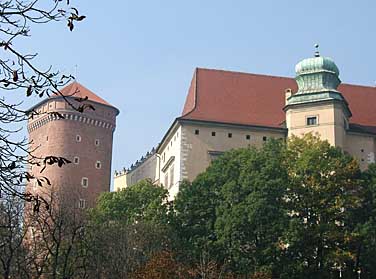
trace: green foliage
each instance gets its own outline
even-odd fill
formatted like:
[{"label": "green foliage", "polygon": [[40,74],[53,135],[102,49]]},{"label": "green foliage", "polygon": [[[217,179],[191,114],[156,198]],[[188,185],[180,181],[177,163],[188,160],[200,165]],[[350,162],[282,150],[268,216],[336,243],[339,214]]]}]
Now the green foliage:
[{"label": "green foliage", "polygon": [[376,265],[372,256],[376,251],[376,211],[376,167],[372,166],[362,175],[356,160],[328,143],[308,133],[301,138],[293,137],[286,143],[274,140],[269,141],[260,149],[253,148],[234,150],[225,153],[191,183],[183,182],[175,202],[176,222],[179,233],[188,250],[187,254],[193,262],[200,262],[204,255],[222,266],[223,270],[231,270],[240,275],[247,276],[257,276],[261,274],[281,278],[338,278],[340,272],[344,278],[355,278],[357,270],[362,269],[364,278],[371,278]]},{"label": "green foliage", "polygon": [[112,192],[104,193],[99,197],[96,208],[92,210],[90,214],[93,222],[123,222],[127,224],[133,224],[138,222],[142,222],[160,224],[167,224],[169,221],[169,202],[167,201],[168,191],[161,187],[155,186],[148,180],[144,180],[130,187],[117,192]]},{"label": "green foliage", "polygon": [[362,201],[362,189],[360,179],[360,169],[355,159],[345,154],[338,148],[330,146],[328,142],[324,142],[309,134],[301,138],[294,137],[289,140],[286,157],[286,163],[289,179],[288,189],[284,198],[290,219],[289,226],[284,234],[283,242],[288,245],[286,252],[290,265],[286,278],[333,278],[334,274],[340,270],[349,276],[352,274],[353,260],[355,256],[351,246],[351,224],[357,221],[352,219],[352,211],[360,208]]},{"label": "green foliage", "polygon": [[279,141],[271,141],[262,149],[241,149],[229,151],[213,162],[206,172],[198,176],[192,183],[186,182],[181,186],[175,202],[175,208],[181,235],[184,241],[191,243],[192,257],[198,259],[205,253],[211,254],[213,259],[225,263],[227,267],[246,273],[266,265],[271,268],[273,259],[277,257],[278,236],[284,226],[285,220],[281,203],[286,181],[286,173],[280,164],[283,151],[283,143]]}]

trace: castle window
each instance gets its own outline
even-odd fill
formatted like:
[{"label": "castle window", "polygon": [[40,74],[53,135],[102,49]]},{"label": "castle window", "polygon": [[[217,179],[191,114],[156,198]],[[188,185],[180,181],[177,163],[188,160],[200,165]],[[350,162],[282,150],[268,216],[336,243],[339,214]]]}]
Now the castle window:
[{"label": "castle window", "polygon": [[46,140],[47,142],[49,138],[47,137],[49,136],[46,136]]},{"label": "castle window", "polygon": [[164,185],[166,189],[168,186],[168,180],[169,182],[168,177],[168,172],[166,172],[165,176],[165,180],[164,183],[165,181]]},{"label": "castle window", "polygon": [[78,205],[80,209],[84,209],[86,206],[86,200],[84,199],[79,199],[79,204]]},{"label": "castle window", "polygon": [[361,149],[361,152],[364,152],[364,149]]},{"label": "castle window", "polygon": [[88,186],[88,178],[87,177],[83,177],[81,181],[81,183],[82,187],[83,187],[87,188]]},{"label": "castle window", "polygon": [[232,138],[232,133],[228,133],[228,138]]},{"label": "castle window", "polygon": [[95,139],[95,146],[99,146],[100,142],[99,139]]},{"label": "castle window", "polygon": [[195,131],[195,135],[199,135],[199,130],[197,128]]},{"label": "castle window", "polygon": [[95,166],[96,166],[97,169],[101,169],[101,162],[99,161],[97,161]]},{"label": "castle window", "polygon": [[213,131],[211,134],[212,136],[216,136],[216,132]]},{"label": "castle window", "polygon": [[76,156],[76,158],[75,156],[73,162],[74,160],[74,164],[79,164],[79,157]]},{"label": "castle window", "polygon": [[171,165],[170,170],[170,183],[169,187],[170,189],[173,185],[174,181],[174,165]]},{"label": "castle window", "polygon": [[317,125],[317,116],[313,116],[311,117],[307,117],[306,120],[306,125],[309,126]]},{"label": "castle window", "polygon": [[249,140],[250,140],[250,135],[246,135],[246,139]]},{"label": "castle window", "polygon": [[267,137],[265,136],[263,136],[263,140],[264,142],[267,141]]},{"label": "castle window", "polygon": [[81,142],[81,136],[80,135],[76,135],[76,142]]}]

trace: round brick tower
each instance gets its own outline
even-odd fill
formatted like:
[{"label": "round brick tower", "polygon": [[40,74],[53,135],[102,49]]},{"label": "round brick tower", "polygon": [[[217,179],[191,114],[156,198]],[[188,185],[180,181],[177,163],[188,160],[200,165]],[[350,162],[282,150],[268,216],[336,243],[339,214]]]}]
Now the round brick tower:
[{"label": "round brick tower", "polygon": [[[88,107],[82,113],[74,109],[60,96],[53,96],[39,103],[29,110],[38,112],[38,115],[29,116],[28,128],[31,150],[35,149],[33,155],[39,157],[54,156],[66,158],[72,162],[61,167],[56,164],[46,166],[42,173],[40,172],[43,166],[30,166],[30,172],[36,177],[46,176],[52,185],[50,187],[45,182],[41,187],[36,180],[31,180],[26,189],[30,193],[42,195],[47,199],[51,193],[60,200],[69,201],[74,207],[81,208],[92,207],[100,193],[110,191],[111,166],[113,135],[119,110],[77,82],[73,82],[61,90],[62,94],[73,104],[77,107],[83,104]],[[84,98],[83,102],[78,102],[76,98]],[[57,113],[64,117],[59,117]]]}]

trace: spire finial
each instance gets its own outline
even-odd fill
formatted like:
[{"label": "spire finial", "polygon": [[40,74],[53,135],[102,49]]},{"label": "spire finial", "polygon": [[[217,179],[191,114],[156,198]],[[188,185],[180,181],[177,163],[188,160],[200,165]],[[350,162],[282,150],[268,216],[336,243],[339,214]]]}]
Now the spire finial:
[{"label": "spire finial", "polygon": [[320,57],[319,48],[319,44],[316,43],[314,46],[316,50],[315,51],[315,57]]}]

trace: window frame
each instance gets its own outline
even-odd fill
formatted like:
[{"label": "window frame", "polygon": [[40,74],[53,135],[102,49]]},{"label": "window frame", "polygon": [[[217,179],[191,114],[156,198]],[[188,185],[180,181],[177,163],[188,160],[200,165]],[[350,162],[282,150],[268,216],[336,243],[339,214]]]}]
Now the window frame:
[{"label": "window frame", "polygon": [[[102,167],[101,162],[102,161],[97,160],[95,164],[96,169],[101,169],[101,165]],[[99,162],[99,166],[98,168],[98,164]]]},{"label": "window frame", "polygon": [[[88,188],[89,184],[89,179],[86,177],[82,177],[81,182],[81,186],[85,188]],[[86,183],[83,182],[86,181]]]},{"label": "window frame", "polygon": [[[319,115],[309,115],[307,116],[306,117],[306,126],[318,126],[319,121],[318,116]],[[310,120],[314,120],[314,123],[311,123]]]}]

